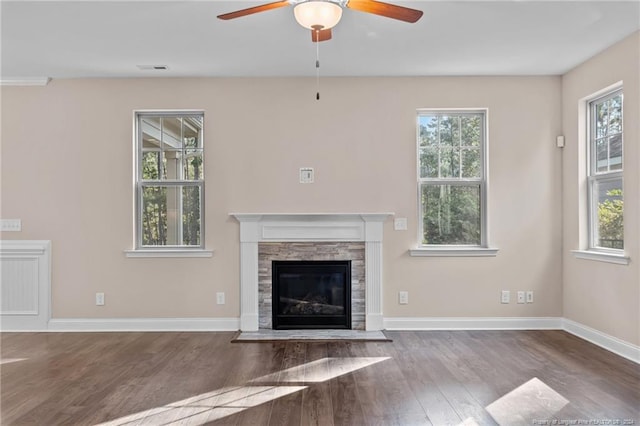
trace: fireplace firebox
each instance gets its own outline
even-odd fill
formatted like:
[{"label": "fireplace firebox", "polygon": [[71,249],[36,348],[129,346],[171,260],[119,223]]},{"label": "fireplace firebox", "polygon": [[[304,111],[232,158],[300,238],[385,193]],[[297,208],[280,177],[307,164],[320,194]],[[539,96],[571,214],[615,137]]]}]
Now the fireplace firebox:
[{"label": "fireplace firebox", "polygon": [[273,317],[272,325],[273,329],[351,329],[351,261],[272,261],[272,286],[273,306],[272,313]]}]

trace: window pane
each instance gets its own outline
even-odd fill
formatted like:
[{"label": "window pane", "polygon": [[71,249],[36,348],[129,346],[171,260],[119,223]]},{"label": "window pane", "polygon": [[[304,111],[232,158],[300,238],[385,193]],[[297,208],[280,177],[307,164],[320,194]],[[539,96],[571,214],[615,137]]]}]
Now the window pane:
[{"label": "window pane", "polygon": [[200,246],[200,212],[201,190],[199,186],[148,186],[142,185],[142,242],[144,246],[173,246],[177,245]]},{"label": "window pane", "polygon": [[448,147],[458,147],[460,143],[459,137],[460,139],[459,116],[441,116],[439,128],[440,132],[440,142],[441,146]]},{"label": "window pane", "polygon": [[200,222],[201,214],[200,210],[201,206],[200,199],[200,187],[196,186],[191,186],[182,188],[183,204],[183,233],[182,244],[190,246],[200,246]]},{"label": "window pane", "polygon": [[182,122],[183,128],[182,133],[183,143],[185,147],[190,148],[202,148],[201,141],[202,119],[201,117],[185,117]]},{"label": "window pane", "polygon": [[460,149],[440,149],[440,178],[460,178]]},{"label": "window pane", "polygon": [[609,138],[609,164],[610,170],[622,170],[622,160],[623,156],[622,147],[622,134],[618,134]]},{"label": "window pane", "polygon": [[159,180],[159,165],[160,153],[156,151],[157,152],[143,152],[142,157],[142,180]]},{"label": "window pane", "polygon": [[420,177],[425,178],[425,177],[436,178],[438,177],[438,153],[437,148],[420,148]]},{"label": "window pane", "polygon": [[480,152],[479,148],[475,149],[462,149],[462,178],[481,178],[481,166],[480,168],[481,161]]},{"label": "window pane", "polygon": [[481,117],[476,115],[477,116],[465,116],[461,117],[461,124],[462,146],[470,146],[479,147],[481,140]]},{"label": "window pane", "polygon": [[142,202],[141,215],[142,227],[141,231],[142,237],[142,244],[145,246],[158,246],[167,244],[167,215],[166,192],[166,187],[142,186]]},{"label": "window pane", "polygon": [[596,181],[592,188],[593,194],[593,199],[597,200],[597,217],[595,246],[605,248],[624,249],[623,226],[623,199],[622,178],[603,181]]},{"label": "window pane", "polygon": [[420,147],[429,146],[436,146],[438,142],[438,120],[437,116],[419,116]]},{"label": "window pane", "polygon": [[163,163],[163,179],[174,180],[178,180],[182,179],[182,172],[181,168],[182,160],[182,151],[176,151],[172,150],[170,151],[166,151],[162,153]]},{"label": "window pane", "polygon": [[421,189],[421,193],[423,213],[423,244],[472,245],[481,245],[481,230],[480,185],[456,186],[452,185],[424,184]]},{"label": "window pane", "polygon": [[181,188],[177,186],[173,186],[171,187],[166,187],[167,222],[167,237],[166,244],[171,245],[180,245],[181,218],[180,216],[181,194]]},{"label": "window pane", "polygon": [[595,141],[596,147],[596,165],[595,163],[597,173],[606,172],[608,171],[608,141],[605,137],[604,139],[599,139]]},{"label": "window pane", "polygon": [[162,120],[162,134],[163,150],[177,149],[178,150],[182,149],[182,117],[164,117]]},{"label": "window pane", "polygon": [[147,149],[160,148],[161,143],[160,141],[161,137],[161,133],[160,129],[161,125],[161,117],[143,117],[140,121],[140,130],[143,138],[142,143],[142,148]]},{"label": "window pane", "polygon": [[184,157],[184,180],[203,180],[203,155],[202,150],[195,150],[187,150]]},{"label": "window pane", "polygon": [[618,95],[610,99],[609,104],[609,127],[608,129],[609,135],[622,132],[622,96]]},{"label": "window pane", "polygon": [[596,138],[600,138],[606,136],[608,120],[608,102],[603,102],[596,105],[595,116]]}]

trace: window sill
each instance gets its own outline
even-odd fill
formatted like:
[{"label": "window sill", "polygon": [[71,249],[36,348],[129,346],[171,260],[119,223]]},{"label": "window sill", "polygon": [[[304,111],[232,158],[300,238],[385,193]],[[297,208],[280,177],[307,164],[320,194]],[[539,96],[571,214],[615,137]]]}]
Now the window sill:
[{"label": "window sill", "polygon": [[591,260],[604,262],[624,265],[628,265],[630,262],[630,257],[623,254],[618,254],[605,252],[601,252],[589,250],[571,250],[574,256],[579,259]]},{"label": "window sill", "polygon": [[158,250],[146,250],[125,250],[124,253],[127,258],[208,258],[213,256],[213,250],[189,249],[180,249]]},{"label": "window sill", "polygon": [[411,249],[409,251],[410,256],[415,257],[493,257],[497,256],[498,248],[472,247],[433,248],[428,248],[422,247],[421,248]]}]

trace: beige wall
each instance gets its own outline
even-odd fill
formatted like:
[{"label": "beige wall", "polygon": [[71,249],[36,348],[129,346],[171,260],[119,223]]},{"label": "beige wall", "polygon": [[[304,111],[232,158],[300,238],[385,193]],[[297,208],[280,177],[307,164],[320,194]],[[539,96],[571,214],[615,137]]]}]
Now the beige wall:
[{"label": "beige wall", "polygon": [[[53,245],[53,318],[235,317],[239,315],[239,225],[227,215],[231,212],[392,212],[409,220],[409,231],[394,231],[391,219],[385,226],[384,261],[384,313],[385,317],[562,316],[561,151],[555,147],[555,137],[561,133],[561,77],[491,77],[483,78],[322,78],[321,101],[315,101],[315,79],[152,79],[54,80],[46,87],[2,87],[2,218],[22,218],[23,231],[4,234],[1,238],[50,239]],[[415,113],[419,107],[488,107],[490,174],[489,198],[490,244],[500,249],[496,258],[412,258],[406,252],[417,243],[417,206]],[[123,250],[132,248],[133,196],[132,126],[134,109],[203,109],[205,113],[206,160],[206,246],[216,251],[211,259],[126,259]],[[535,304],[499,304],[499,290],[535,290]],[[298,168],[305,166],[315,167],[316,184],[298,184]],[[397,305],[397,291],[410,291],[410,305]],[[227,305],[215,305],[215,292],[226,291]],[[105,292],[106,306],[94,305],[94,293]]]},{"label": "beige wall", "polygon": [[[563,153],[563,276],[564,296],[563,311],[565,317],[636,345],[640,344],[640,199],[640,123],[640,33],[637,32],[563,76],[563,132],[566,138],[566,146]],[[620,81],[624,84],[624,202],[625,250],[631,258],[630,265],[619,265],[595,261],[576,259],[569,250],[585,248],[584,231],[586,227],[585,144],[579,137],[579,130],[584,129],[584,123],[579,122],[579,103],[586,97]]]}]

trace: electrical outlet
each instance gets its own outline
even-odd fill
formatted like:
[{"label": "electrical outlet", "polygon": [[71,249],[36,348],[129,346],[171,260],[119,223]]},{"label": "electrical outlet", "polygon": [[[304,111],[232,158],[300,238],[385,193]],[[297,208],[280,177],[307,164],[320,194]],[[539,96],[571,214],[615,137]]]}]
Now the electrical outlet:
[{"label": "electrical outlet", "polygon": [[525,302],[525,292],[523,291],[518,291],[517,294],[517,303],[520,304],[524,304]]},{"label": "electrical outlet", "polygon": [[526,303],[530,304],[533,303],[534,299],[533,291],[527,291],[526,294]]},{"label": "electrical outlet", "polygon": [[502,290],[501,295],[501,302],[502,304],[506,304],[510,303],[510,291],[508,290]]},{"label": "electrical outlet", "polygon": [[400,291],[399,294],[399,304],[408,304],[408,292],[406,291]]},{"label": "electrical outlet", "polygon": [[95,302],[96,306],[101,306],[105,305],[105,297],[104,293],[100,292],[99,292],[95,294]]},{"label": "electrical outlet", "polygon": [[225,293],[223,292],[217,292],[216,294],[217,300],[217,304],[221,305],[225,304]]},{"label": "electrical outlet", "polygon": [[1,219],[0,222],[0,231],[4,231],[17,232],[21,231],[21,219]]}]

